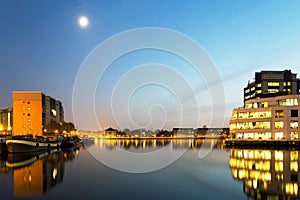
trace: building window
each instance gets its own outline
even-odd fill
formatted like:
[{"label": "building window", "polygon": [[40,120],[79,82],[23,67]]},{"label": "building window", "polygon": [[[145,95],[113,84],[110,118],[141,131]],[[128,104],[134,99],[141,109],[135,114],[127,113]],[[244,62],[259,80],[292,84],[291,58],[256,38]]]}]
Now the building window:
[{"label": "building window", "polygon": [[298,106],[298,99],[282,99],[284,100],[279,100],[277,101],[277,105],[282,106]]},{"label": "building window", "polygon": [[30,101],[28,101],[27,104],[30,104]]},{"label": "building window", "polygon": [[30,113],[28,113],[27,116],[30,116]]},{"label": "building window", "polygon": [[298,132],[291,132],[290,136],[292,140],[297,140],[298,138]]},{"label": "building window", "polygon": [[298,110],[291,110],[291,117],[298,117]]},{"label": "building window", "polygon": [[275,93],[279,92],[279,89],[268,89],[268,93]]},{"label": "building window", "polygon": [[252,108],[252,104],[245,104],[245,108],[248,109]]},{"label": "building window", "polygon": [[283,151],[275,151],[275,160],[279,160],[282,161],[283,159]]},{"label": "building window", "polygon": [[290,170],[293,172],[298,172],[298,162],[291,162],[290,165]]},{"label": "building window", "polygon": [[293,161],[297,161],[298,159],[298,151],[291,151],[290,154],[290,159]]},{"label": "building window", "polygon": [[298,128],[298,121],[291,121],[290,126],[292,128]]},{"label": "building window", "polygon": [[275,171],[278,172],[283,172],[283,162],[281,161],[279,162],[275,162]]},{"label": "building window", "polygon": [[279,140],[277,139],[283,139],[283,132],[275,132],[275,139]]},{"label": "building window", "polygon": [[232,119],[237,119],[237,113],[233,113],[232,115]]},{"label": "building window", "polygon": [[284,113],[283,110],[276,110],[275,113],[275,118],[280,118],[284,117]]},{"label": "building window", "polygon": [[279,86],[279,82],[268,82],[268,86]]},{"label": "building window", "polygon": [[283,121],[279,121],[275,122],[275,127],[276,129],[280,129],[284,127],[284,125]]}]

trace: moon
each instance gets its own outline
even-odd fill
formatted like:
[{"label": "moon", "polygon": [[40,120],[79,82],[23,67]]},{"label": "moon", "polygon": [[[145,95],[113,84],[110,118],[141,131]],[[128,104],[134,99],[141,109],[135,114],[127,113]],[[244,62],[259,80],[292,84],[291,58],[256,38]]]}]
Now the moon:
[{"label": "moon", "polygon": [[82,28],[86,28],[89,24],[89,19],[85,16],[80,16],[78,19],[78,25]]}]

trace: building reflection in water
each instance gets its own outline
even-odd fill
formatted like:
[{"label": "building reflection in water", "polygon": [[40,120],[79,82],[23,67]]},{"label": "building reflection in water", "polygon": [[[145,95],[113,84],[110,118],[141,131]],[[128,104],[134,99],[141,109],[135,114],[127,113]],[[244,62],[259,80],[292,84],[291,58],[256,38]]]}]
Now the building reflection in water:
[{"label": "building reflection in water", "polygon": [[239,149],[232,149],[230,152],[230,158],[229,163],[232,175],[235,180],[243,181],[243,189],[245,194],[249,197],[257,199],[290,199],[299,198],[299,150],[261,150]]},{"label": "building reflection in water", "polygon": [[0,168],[0,173],[12,173],[13,177],[14,197],[27,197],[42,196],[48,190],[56,186],[63,181],[64,174],[65,170],[65,162],[68,161],[74,160],[78,154],[78,150],[73,149],[66,151],[58,151],[50,153],[49,152],[38,154],[15,154],[1,155],[4,160],[6,164]]},{"label": "building reflection in water", "polygon": [[173,149],[182,148],[195,149],[199,149],[205,145],[205,147],[207,147],[221,149],[223,148],[223,141],[222,139],[216,140],[218,139],[205,139],[207,140],[201,139],[96,139],[95,142],[95,146],[99,146],[101,148],[110,149],[112,150],[118,147],[126,150],[133,151],[138,151],[136,150],[144,151],[162,148],[168,145],[172,145]]},{"label": "building reflection in water", "polygon": [[64,163],[62,155],[62,151],[58,153],[54,153],[49,155],[44,159],[38,160],[32,164],[28,166],[23,167],[19,169],[14,169],[13,173],[14,179],[14,197],[35,196],[42,196],[44,192],[52,188],[63,180],[64,170]]}]

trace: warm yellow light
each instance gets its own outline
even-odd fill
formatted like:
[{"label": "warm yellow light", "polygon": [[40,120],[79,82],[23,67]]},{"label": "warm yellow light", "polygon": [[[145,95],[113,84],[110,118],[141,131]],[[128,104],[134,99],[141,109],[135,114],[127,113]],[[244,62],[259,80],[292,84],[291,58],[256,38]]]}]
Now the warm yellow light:
[{"label": "warm yellow light", "polygon": [[53,171],[53,175],[52,173],[53,179],[56,179],[57,173],[57,168],[54,168]]}]

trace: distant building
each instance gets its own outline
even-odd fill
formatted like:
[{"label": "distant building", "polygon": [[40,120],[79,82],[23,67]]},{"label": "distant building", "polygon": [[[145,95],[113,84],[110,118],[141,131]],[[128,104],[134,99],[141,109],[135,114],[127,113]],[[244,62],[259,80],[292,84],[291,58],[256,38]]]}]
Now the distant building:
[{"label": "distant building", "polygon": [[109,128],[105,130],[105,136],[116,137],[118,132],[117,130],[110,127]]},{"label": "distant building", "polygon": [[180,138],[190,137],[194,137],[194,129],[192,128],[173,128],[172,135],[173,133],[173,137]]},{"label": "distant building", "polygon": [[0,134],[3,135],[11,134],[13,121],[13,113],[12,108],[3,108],[5,109],[0,109]]},{"label": "distant building", "polygon": [[255,81],[251,82],[247,83],[249,84],[244,88],[244,101],[251,99],[263,98],[268,97],[273,97],[283,95],[298,94],[300,93],[299,88],[300,90],[300,81],[297,77],[297,74],[291,72],[291,70],[286,70],[282,71],[266,71],[256,72],[255,75]]},{"label": "distant building", "polygon": [[299,103],[300,99],[299,90],[299,81],[296,76],[289,70],[285,70],[283,71],[263,71],[259,73],[256,73],[255,77],[256,81],[254,83],[250,83],[244,90],[245,94],[244,106],[233,110],[230,122],[230,133],[234,138],[249,139],[278,139],[299,140],[299,125],[298,125],[300,118],[299,112],[300,108]]},{"label": "distant building", "polygon": [[219,135],[228,135],[229,133],[229,128],[210,128],[205,127],[201,128],[197,128],[196,133],[195,131],[195,136],[198,137],[204,136]]},{"label": "distant building", "polygon": [[13,100],[13,135],[23,135],[32,134],[33,136],[37,136],[43,135],[43,131],[44,127],[52,121],[54,121],[61,124],[64,120],[64,110],[61,102],[43,94],[42,92],[22,91],[14,91],[12,95]]}]

